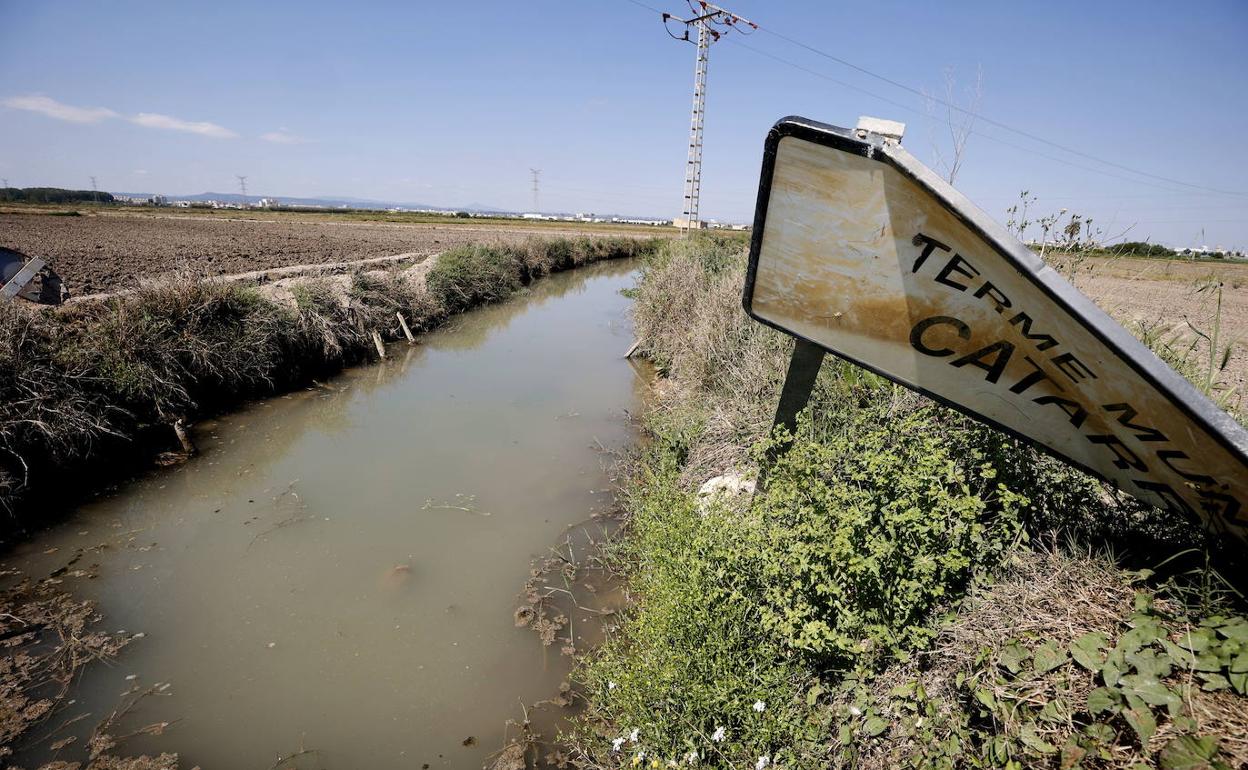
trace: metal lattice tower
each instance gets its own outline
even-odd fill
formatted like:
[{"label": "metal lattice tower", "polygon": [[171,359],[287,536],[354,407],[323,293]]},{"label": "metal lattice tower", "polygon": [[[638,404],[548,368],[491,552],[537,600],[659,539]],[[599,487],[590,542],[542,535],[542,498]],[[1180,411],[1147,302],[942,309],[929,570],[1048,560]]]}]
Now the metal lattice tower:
[{"label": "metal lattice tower", "polygon": [[92,187],[93,197],[93,201],[97,204],[99,203],[99,199],[97,182],[97,178],[94,176],[90,176],[91,183]]},{"label": "metal lattice tower", "polygon": [[235,175],[239,182],[242,198],[242,207],[246,209],[249,205],[246,184],[247,176],[243,175]]},{"label": "metal lattice tower", "polygon": [[680,37],[668,32],[673,38],[691,43],[690,28],[696,28],[697,34],[693,101],[685,176],[681,230],[683,234],[700,227],[699,213],[707,78],[710,45],[727,32],[743,24],[753,30],[758,29],[757,25],[731,12],[701,0],[687,0],[695,15],[689,19],[681,19],[667,13],[662,14],[665,27],[672,21],[683,24],[686,28]]},{"label": "metal lattice tower", "polygon": [[684,224],[681,231],[686,233],[697,226],[699,213],[703,138],[704,129],[706,84],[710,39],[710,34],[706,24],[698,24],[698,37],[690,134],[684,186],[683,206]]},{"label": "metal lattice tower", "polygon": [[540,214],[539,195],[539,180],[542,169],[531,168],[530,170],[532,177],[533,213]]}]

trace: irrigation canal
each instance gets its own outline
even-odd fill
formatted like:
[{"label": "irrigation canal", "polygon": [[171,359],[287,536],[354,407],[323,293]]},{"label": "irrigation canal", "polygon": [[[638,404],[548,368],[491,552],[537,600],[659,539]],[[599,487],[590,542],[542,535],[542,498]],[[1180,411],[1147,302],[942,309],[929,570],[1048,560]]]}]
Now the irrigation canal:
[{"label": "irrigation canal", "polygon": [[[532,631],[515,627],[513,614],[534,557],[548,553],[576,525],[613,507],[607,451],[623,448],[636,438],[626,413],[637,413],[647,383],[622,356],[632,338],[627,299],[619,294],[635,280],[633,263],[604,263],[549,277],[513,301],[468,313],[414,346],[392,344],[386,361],[348,371],[321,387],[261,402],[196,427],[200,454],[183,465],[152,472],[84,505],[64,522],[5,556],[5,565],[39,577],[78,559],[61,577],[76,596],[97,601],[108,631],[140,633],[114,664],[91,664],[72,686],[75,703],[47,725],[90,713],[15,760],[31,767],[54,756],[46,747],[60,737],[79,736],[59,758],[77,758],[92,728],[117,707],[120,693],[133,686],[169,686],[125,717],[130,729],[155,722],[174,722],[163,735],[130,738],[119,753],[177,751],[184,767],[269,769],[279,757],[315,749],[293,764],[334,768],[478,767],[502,746],[505,721],[522,717],[521,705],[552,697],[570,668],[559,642],[544,648]],[[573,633],[590,625],[573,616]]]}]

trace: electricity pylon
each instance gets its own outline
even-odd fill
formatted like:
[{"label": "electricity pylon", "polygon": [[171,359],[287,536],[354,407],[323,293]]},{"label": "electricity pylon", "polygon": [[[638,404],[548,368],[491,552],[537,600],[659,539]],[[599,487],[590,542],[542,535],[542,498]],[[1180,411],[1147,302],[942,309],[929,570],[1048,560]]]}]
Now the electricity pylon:
[{"label": "electricity pylon", "polygon": [[[713,4],[699,0],[687,0],[693,15],[690,19],[682,19],[668,13],[662,13],[665,28],[674,39],[693,43],[689,32],[695,28],[697,33],[694,87],[691,122],[685,177],[681,232],[686,235],[689,231],[700,227],[699,212],[707,73],[710,46],[728,32],[745,24],[752,31],[758,29],[758,25]],[[672,34],[669,22],[684,24],[683,34],[679,36]]]},{"label": "electricity pylon", "polygon": [[539,189],[539,180],[542,169],[530,168],[532,179],[533,211],[536,214],[540,214]]}]

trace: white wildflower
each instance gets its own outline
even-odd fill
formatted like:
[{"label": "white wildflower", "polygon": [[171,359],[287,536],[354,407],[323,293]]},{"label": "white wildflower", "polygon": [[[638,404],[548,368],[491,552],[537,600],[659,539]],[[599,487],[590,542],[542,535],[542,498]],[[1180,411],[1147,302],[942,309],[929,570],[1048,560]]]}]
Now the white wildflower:
[{"label": "white wildflower", "polygon": [[612,740],[612,750],[618,752],[622,746],[625,742],[625,738],[621,737]]},{"label": "white wildflower", "polygon": [[697,750],[691,751],[684,757],[686,764],[690,765],[694,765],[698,763],[699,757]]},{"label": "white wildflower", "polygon": [[862,715],[862,710],[855,706],[850,706],[848,710],[851,715],[855,717]]},{"label": "white wildflower", "polygon": [[613,681],[609,681],[608,684],[608,690],[614,690],[617,686],[615,682]]},{"label": "white wildflower", "polygon": [[717,727],[710,739],[715,742],[721,742],[726,738],[726,733],[725,728],[721,727]]},{"label": "white wildflower", "polygon": [[764,770],[770,763],[770,756],[764,755],[759,757],[757,761],[755,766],[756,770]]},{"label": "white wildflower", "polygon": [[629,736],[629,741],[633,743],[637,743],[639,739],[639,729],[634,729]]},{"label": "white wildflower", "polygon": [[760,700],[754,703],[752,707],[754,711],[762,713],[766,709],[766,704]]}]

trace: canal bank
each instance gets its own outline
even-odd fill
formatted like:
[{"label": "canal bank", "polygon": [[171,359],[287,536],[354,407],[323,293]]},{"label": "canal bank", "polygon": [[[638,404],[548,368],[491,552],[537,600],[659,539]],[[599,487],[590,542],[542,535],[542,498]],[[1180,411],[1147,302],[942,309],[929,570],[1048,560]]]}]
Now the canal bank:
[{"label": "canal bank", "polygon": [[545,275],[597,262],[651,253],[658,242],[624,238],[531,239],[518,245],[459,247],[403,270],[359,270],[340,275],[286,279],[264,286],[199,280],[191,274],[146,285],[134,292],[48,312],[16,303],[0,303],[0,512],[0,542],[11,542],[46,524],[64,506],[156,459],[175,463],[189,449],[181,440],[181,427],[252,398],[286,392],[378,355],[378,342],[433,329],[464,310],[505,299]]}]

